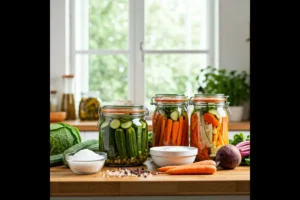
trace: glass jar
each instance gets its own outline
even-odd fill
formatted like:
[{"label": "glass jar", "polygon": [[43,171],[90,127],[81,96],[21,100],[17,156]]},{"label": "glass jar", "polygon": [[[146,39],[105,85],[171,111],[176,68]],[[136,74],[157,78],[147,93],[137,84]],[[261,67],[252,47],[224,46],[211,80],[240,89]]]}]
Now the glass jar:
[{"label": "glass jar", "polygon": [[98,120],[99,118],[98,109],[99,111],[100,103],[99,92],[97,91],[91,91],[89,92],[83,92],[81,95],[81,101],[80,101],[78,113],[80,120],[88,120],[86,121],[93,120]]},{"label": "glass jar", "polygon": [[63,75],[64,85],[64,90],[62,95],[61,110],[61,111],[66,112],[66,120],[74,120],[76,119],[75,104],[73,89],[73,81],[74,75],[70,74],[71,75]]},{"label": "glass jar", "polygon": [[196,157],[196,161],[206,160],[210,159],[212,160],[214,159],[219,148],[223,146],[228,143],[228,113],[230,113],[229,107],[229,102],[226,101],[228,97],[223,94],[196,94],[190,98],[189,103],[194,106],[190,119],[190,146],[198,148],[198,153]]},{"label": "glass jar", "polygon": [[154,112],[152,116],[152,129],[153,135],[152,142],[152,146],[189,146],[188,135],[188,112],[187,108],[188,104],[188,98],[182,94],[156,94],[156,96],[151,98],[151,105],[156,105]]},{"label": "glass jar", "polygon": [[147,160],[148,156],[148,125],[144,117],[149,114],[148,109],[141,105],[130,105],[126,106],[118,105],[108,105],[99,108],[99,121],[98,125],[99,129],[99,151],[107,153],[107,159],[104,165],[111,166],[130,166],[141,165]]},{"label": "glass jar", "polygon": [[57,91],[55,90],[50,90],[50,112],[56,112],[57,110],[58,103],[57,98]]}]

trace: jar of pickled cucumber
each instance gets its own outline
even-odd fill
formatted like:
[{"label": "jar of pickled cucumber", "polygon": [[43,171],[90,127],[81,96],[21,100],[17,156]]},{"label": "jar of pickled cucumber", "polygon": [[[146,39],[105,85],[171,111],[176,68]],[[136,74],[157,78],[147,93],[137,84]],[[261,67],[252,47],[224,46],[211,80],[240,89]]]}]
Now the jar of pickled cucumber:
[{"label": "jar of pickled cucumber", "polygon": [[87,92],[83,92],[81,95],[81,100],[79,106],[78,113],[80,120],[87,120],[85,121],[98,120],[99,118],[98,112],[100,105],[100,101],[99,92],[97,91],[91,91]]},{"label": "jar of pickled cucumber", "polygon": [[98,125],[99,129],[99,151],[106,152],[107,154],[107,159],[105,163],[108,166],[130,166],[141,165],[147,160],[149,151],[148,146],[148,125],[144,117],[149,114],[148,109],[141,105],[107,105],[99,108],[99,121]]},{"label": "jar of pickled cucumber", "polygon": [[152,129],[153,135],[152,140],[152,146],[189,146],[188,127],[188,112],[187,108],[188,104],[188,98],[182,94],[156,94],[156,96],[151,98],[151,105],[155,105],[155,109],[152,118]]},{"label": "jar of pickled cucumber", "polygon": [[230,114],[229,106],[229,102],[226,101],[228,97],[223,94],[195,94],[194,97],[190,97],[189,104],[194,106],[190,119],[190,146],[198,148],[198,153],[196,157],[196,161],[206,160],[210,159],[214,159],[219,148],[223,146],[228,143],[228,114]]}]

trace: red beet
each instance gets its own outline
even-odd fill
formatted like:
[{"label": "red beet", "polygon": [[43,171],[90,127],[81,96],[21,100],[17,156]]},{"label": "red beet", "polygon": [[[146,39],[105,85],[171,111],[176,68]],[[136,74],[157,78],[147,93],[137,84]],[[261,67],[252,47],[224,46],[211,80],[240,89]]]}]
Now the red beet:
[{"label": "red beet", "polygon": [[225,169],[233,169],[240,165],[242,158],[241,159],[241,154],[239,150],[236,146],[229,144],[223,146],[217,151],[216,156],[216,163],[219,163],[219,166],[223,167]]}]

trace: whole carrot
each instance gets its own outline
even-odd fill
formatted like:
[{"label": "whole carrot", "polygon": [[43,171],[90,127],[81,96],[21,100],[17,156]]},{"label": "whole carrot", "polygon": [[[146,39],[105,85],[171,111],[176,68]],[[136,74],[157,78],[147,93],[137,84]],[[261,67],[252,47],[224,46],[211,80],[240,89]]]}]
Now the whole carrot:
[{"label": "whole carrot", "polygon": [[197,165],[211,165],[216,166],[216,162],[212,160],[204,160],[202,161],[201,161],[189,164],[181,165],[170,166],[166,166],[158,168],[159,171],[161,172],[165,172],[170,169],[172,169],[178,167],[186,166]]},{"label": "whole carrot", "polygon": [[164,135],[164,138],[163,145],[167,146],[168,144],[169,146],[170,139],[172,128],[172,126],[173,120],[169,119],[168,118],[167,123],[166,128],[165,126],[166,131]]},{"label": "whole carrot", "polygon": [[183,130],[182,141],[181,145],[184,146],[188,146],[190,142],[189,139],[188,133],[189,125],[187,113],[184,113],[184,126]]},{"label": "whole carrot", "polygon": [[157,123],[155,129],[154,133],[155,139],[155,144],[152,146],[157,146],[159,145],[159,141],[161,132],[161,125],[163,120],[163,116],[161,115],[159,115]]},{"label": "whole carrot", "polygon": [[163,140],[165,132],[166,121],[167,121],[166,117],[163,117],[163,120],[161,126],[160,138],[158,144],[158,146],[162,146],[163,142]]},{"label": "whole carrot", "polygon": [[178,121],[174,121],[172,125],[172,129],[171,138],[172,138],[171,143],[172,146],[176,146],[176,142],[178,134],[179,128],[179,123]]},{"label": "whole carrot", "polygon": [[166,172],[167,174],[176,175],[180,175],[197,174],[213,174],[217,171],[216,166],[210,165],[192,165],[188,166],[181,166],[167,170]]},{"label": "whole carrot", "polygon": [[183,132],[184,121],[182,116],[180,116],[179,119],[179,129],[177,138],[176,143],[177,146],[180,146],[182,138]]}]

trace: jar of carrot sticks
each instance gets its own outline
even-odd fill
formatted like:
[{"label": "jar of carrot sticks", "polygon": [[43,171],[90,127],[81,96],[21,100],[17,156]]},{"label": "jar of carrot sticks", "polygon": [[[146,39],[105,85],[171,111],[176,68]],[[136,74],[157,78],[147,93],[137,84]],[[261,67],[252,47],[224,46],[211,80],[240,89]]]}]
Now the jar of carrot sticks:
[{"label": "jar of carrot sticks", "polygon": [[194,106],[193,110],[191,114],[190,129],[190,146],[198,148],[198,153],[196,157],[196,161],[206,160],[210,159],[214,159],[219,148],[228,143],[228,114],[230,111],[228,107],[229,103],[227,100],[228,97],[223,94],[195,94],[194,97],[190,97],[189,104]]},{"label": "jar of carrot sticks", "polygon": [[152,146],[189,146],[188,135],[188,113],[187,115],[188,98],[182,94],[156,94],[156,96],[151,98],[151,105],[155,105],[155,110],[152,116],[152,127],[153,137]]}]

